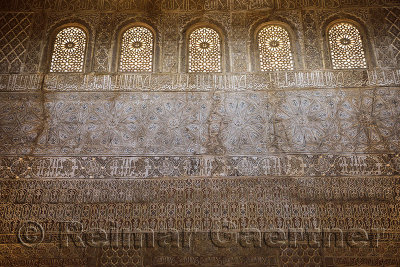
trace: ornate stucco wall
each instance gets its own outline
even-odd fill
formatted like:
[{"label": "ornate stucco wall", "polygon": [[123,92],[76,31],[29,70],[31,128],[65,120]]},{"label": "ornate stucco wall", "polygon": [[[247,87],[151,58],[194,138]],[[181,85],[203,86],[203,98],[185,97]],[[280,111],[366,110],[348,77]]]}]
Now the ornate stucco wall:
[{"label": "ornate stucco wall", "polygon": [[[400,6],[398,1],[338,0],[303,1],[271,0],[264,1],[102,0],[69,1],[14,0],[0,2],[0,111],[0,242],[0,266],[66,266],[217,265],[320,266],[400,266]],[[255,69],[254,31],[257,26],[267,21],[281,21],[290,26],[294,35],[295,70],[263,73]],[[154,27],[156,34],[155,72],[149,74],[129,74],[115,72],[119,30],[130,22],[146,22]],[[218,25],[223,33],[225,70],[217,74],[190,74],[186,72],[185,31],[196,22]],[[363,29],[369,68],[353,70],[332,70],[326,42],[326,25],[340,19],[355,21]],[[48,72],[51,40],[56,28],[68,23],[82,23],[89,31],[89,41],[84,74],[56,74]],[[330,234],[344,240],[343,244],[327,243]]]}]

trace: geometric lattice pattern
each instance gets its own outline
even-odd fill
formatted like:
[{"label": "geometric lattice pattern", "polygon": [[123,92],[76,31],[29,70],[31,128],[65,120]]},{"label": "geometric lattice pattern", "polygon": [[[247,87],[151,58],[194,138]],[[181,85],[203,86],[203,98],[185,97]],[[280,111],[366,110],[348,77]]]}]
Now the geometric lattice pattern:
[{"label": "geometric lattice pattern", "polygon": [[123,72],[152,72],[153,45],[154,40],[152,32],[148,29],[144,27],[132,27],[126,31],[123,35],[122,39],[120,59],[120,65],[119,70]]},{"label": "geometric lattice pattern", "polygon": [[283,27],[275,25],[270,25],[272,26],[267,26],[260,30],[258,34],[258,43],[260,59],[260,65],[261,71],[286,70],[293,70],[293,58],[291,50],[290,38],[288,33]]},{"label": "geometric lattice pattern", "polygon": [[136,266],[143,266],[143,264],[139,249],[137,250],[132,247],[119,247],[103,246],[101,250],[100,266],[108,267],[109,266],[127,266],[131,267]]},{"label": "geometric lattice pattern", "polygon": [[189,41],[189,57],[188,55],[189,63],[189,72],[222,72],[221,61],[221,39],[218,33],[214,30],[210,28],[203,27],[195,30],[190,34]]},{"label": "geometric lattice pattern", "polygon": [[17,13],[8,13],[0,17],[0,72],[19,72],[22,64],[26,49],[31,23],[30,18],[31,14]]},{"label": "geometric lattice pattern", "polygon": [[386,15],[385,20],[389,22],[391,25],[388,31],[389,34],[392,38],[391,45],[395,54],[395,58],[400,61],[400,8],[394,8],[392,9],[388,9],[389,13]]},{"label": "geometric lattice pattern", "polygon": [[361,36],[359,30],[353,25],[349,23],[338,23],[331,27],[328,34],[329,38],[329,42],[331,53],[332,64],[334,69],[344,69],[363,68],[367,67]]},{"label": "geometric lattice pattern", "polygon": [[61,30],[57,35],[54,44],[50,69],[50,72],[82,72],[84,63],[86,43],[86,33],[82,29],[75,27],[68,27]]}]

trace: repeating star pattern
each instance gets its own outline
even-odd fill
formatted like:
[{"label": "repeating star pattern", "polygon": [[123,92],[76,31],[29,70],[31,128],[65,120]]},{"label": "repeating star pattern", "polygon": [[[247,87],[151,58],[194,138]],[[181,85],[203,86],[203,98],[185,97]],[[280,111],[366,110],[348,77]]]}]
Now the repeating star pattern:
[{"label": "repeating star pattern", "polygon": [[129,154],[144,153],[148,154],[163,153],[176,153],[191,154],[204,152],[203,146],[207,138],[206,120],[208,116],[207,96],[197,95],[183,95],[179,96],[168,94],[163,95],[149,94],[133,95],[126,94],[116,99],[104,99],[98,95],[77,101],[75,96],[70,96],[66,100],[54,99],[47,103],[50,114],[50,122],[40,138],[40,147],[37,151],[45,151],[52,146],[56,151],[70,153],[96,153]]}]

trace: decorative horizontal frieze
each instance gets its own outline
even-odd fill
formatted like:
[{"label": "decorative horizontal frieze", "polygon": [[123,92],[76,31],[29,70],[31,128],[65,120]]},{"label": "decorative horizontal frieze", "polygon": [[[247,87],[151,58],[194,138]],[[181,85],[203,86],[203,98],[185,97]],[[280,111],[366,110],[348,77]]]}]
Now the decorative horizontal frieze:
[{"label": "decorative horizontal frieze", "polygon": [[[363,87],[368,86],[400,86],[400,70],[387,70],[319,71],[296,71],[261,73],[200,74],[113,74],[109,75],[83,74],[51,74],[45,75],[44,87],[45,91],[209,91],[216,90],[233,91],[250,90],[259,91],[284,89],[325,88]],[[35,91],[40,89],[42,75],[36,74],[26,75],[0,75],[0,91]]]},{"label": "decorative horizontal frieze", "polygon": [[102,0],[91,0],[69,1],[57,0],[53,1],[35,0],[26,1],[22,0],[13,0],[6,3],[9,5],[0,5],[0,8],[4,10],[32,10],[45,9],[55,11],[89,11],[93,10],[106,11],[141,11],[145,10],[149,11],[153,10],[169,12],[219,11],[234,11],[284,9],[307,8],[341,8],[359,6],[372,7],[388,6],[397,5],[396,0],[366,0],[362,1],[352,0],[325,0],[313,1],[291,0],[252,0],[248,1],[238,0],[212,0],[206,1],[184,0],[126,0],[122,1]]},{"label": "decorative horizontal frieze", "polygon": [[[0,185],[3,192],[0,196],[0,203],[28,204],[26,203],[67,203],[71,204],[78,203],[179,203],[185,204],[194,201],[213,201],[213,199],[219,199],[230,202],[239,201],[276,203],[291,201],[301,205],[309,204],[313,201],[317,201],[322,204],[332,201],[341,201],[348,203],[367,199],[371,201],[390,202],[400,197],[400,176],[392,176],[371,177],[367,176],[357,176],[352,178],[344,177],[327,178],[323,177],[231,177],[220,178],[198,177],[183,177],[179,179],[168,178],[158,179],[105,179],[101,180],[91,179],[35,179],[25,180],[17,179],[0,181]],[[248,194],[243,194],[244,190],[248,191]]]},{"label": "decorative horizontal frieze", "polygon": [[0,92],[3,91],[11,92],[28,91],[36,91],[40,90],[41,82],[43,78],[43,75],[39,74],[4,74],[0,75]]},{"label": "decorative horizontal frieze", "polygon": [[79,156],[73,157],[54,156],[20,157],[2,157],[0,163],[0,175],[2,179],[25,178],[68,178],[72,179],[81,178],[107,179],[112,178],[148,178],[171,177],[196,177],[200,176],[215,177],[250,176],[293,176],[302,177],[325,176],[353,176],[366,175],[370,176],[399,175],[400,171],[400,156],[395,154],[310,154],[284,154],[280,155],[260,156],[125,156],[103,156],[83,157]]},{"label": "decorative horizontal frieze", "polygon": [[395,200],[399,198],[399,177],[364,177],[327,179],[322,177],[304,179],[300,178],[234,178],[212,179],[200,177],[196,178],[139,180],[57,180],[1,181],[2,193],[0,200],[0,213],[2,217],[0,224],[0,234],[16,233],[21,225],[27,222],[43,222],[43,230],[56,232],[63,222],[80,222],[85,230],[92,227],[108,229],[113,223],[128,229],[190,229],[209,230],[228,220],[234,229],[254,228],[262,231],[275,228],[303,228],[312,229],[321,227],[338,228],[343,230],[357,228],[365,229],[382,228],[390,231],[400,231],[399,210]]}]

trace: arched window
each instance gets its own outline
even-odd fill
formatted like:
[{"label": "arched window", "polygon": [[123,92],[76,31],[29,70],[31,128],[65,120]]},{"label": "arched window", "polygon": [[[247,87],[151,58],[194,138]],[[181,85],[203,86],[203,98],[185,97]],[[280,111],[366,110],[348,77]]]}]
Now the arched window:
[{"label": "arched window", "polygon": [[222,66],[221,62],[222,58],[221,51],[221,39],[219,33],[213,29],[205,27],[195,29],[189,36],[188,51],[189,52],[188,59],[188,72],[222,72]]},{"label": "arched window", "polygon": [[78,27],[68,27],[59,31],[55,39],[52,54],[50,68],[50,72],[81,72],[83,71],[85,55],[87,41],[87,37],[85,31]]},{"label": "arched window", "polygon": [[294,64],[289,34],[286,29],[278,25],[270,25],[261,29],[258,33],[257,39],[258,43],[260,62],[260,67],[261,71],[288,70],[293,70]]},{"label": "arched window", "polygon": [[124,72],[151,72],[153,68],[153,50],[154,36],[151,30],[145,27],[141,26],[136,26],[130,28],[123,33],[122,37],[120,55],[119,67],[119,71]]},{"label": "arched window", "polygon": [[331,55],[332,64],[334,69],[342,69],[363,68],[367,67],[363,45],[360,33],[356,26],[352,24],[345,22],[335,23],[329,30],[328,33],[328,37]]}]

